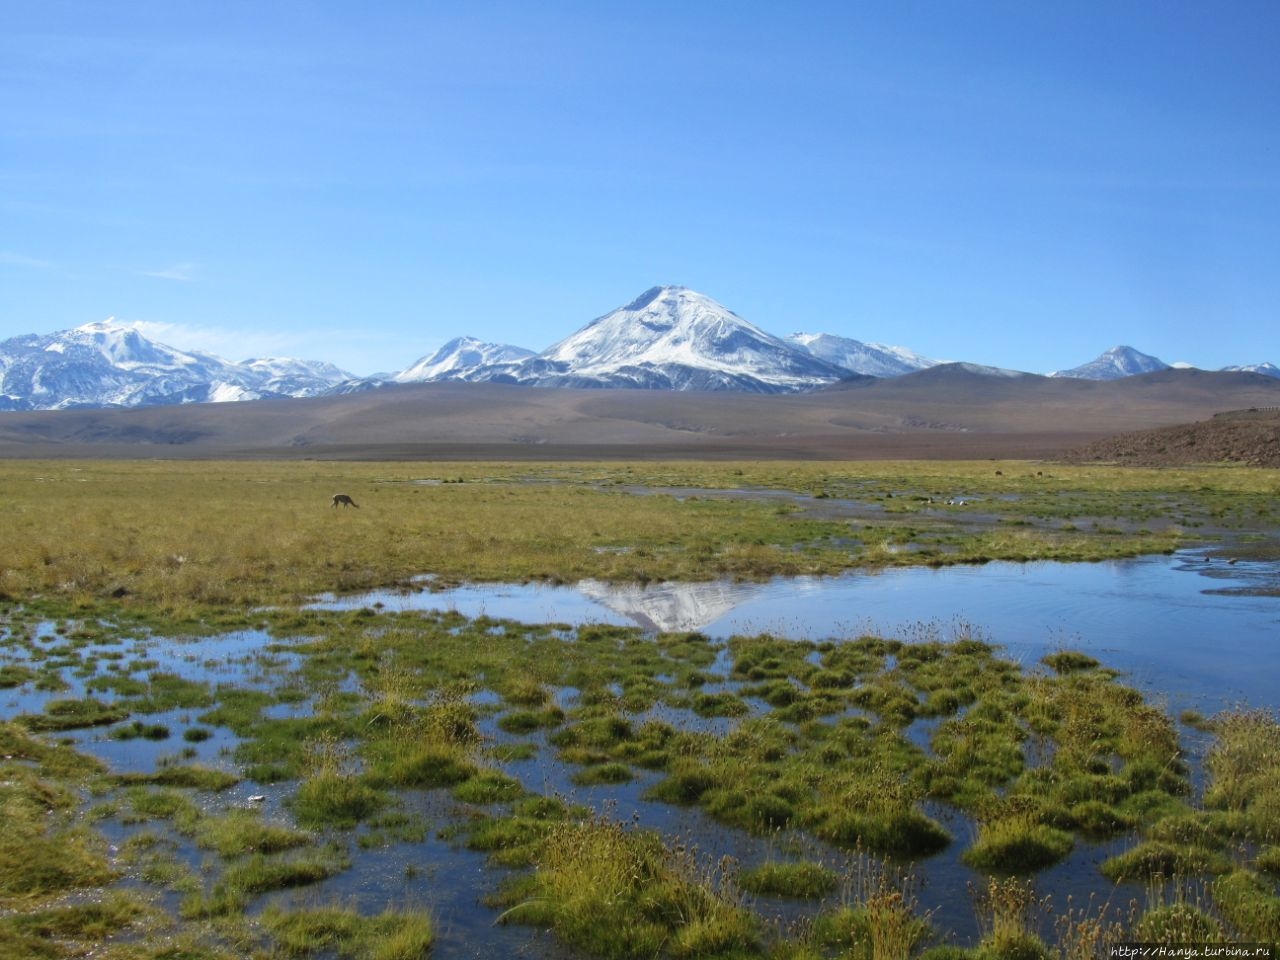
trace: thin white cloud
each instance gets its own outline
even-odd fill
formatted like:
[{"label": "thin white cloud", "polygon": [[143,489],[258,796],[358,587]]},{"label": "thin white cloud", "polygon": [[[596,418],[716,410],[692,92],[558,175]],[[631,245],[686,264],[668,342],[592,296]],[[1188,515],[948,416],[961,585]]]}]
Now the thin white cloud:
[{"label": "thin white cloud", "polygon": [[269,331],[236,329],[216,326],[203,326],[144,320],[125,321],[125,325],[137,330],[148,339],[183,350],[191,350],[214,354],[231,360],[240,361],[253,357],[272,356],[286,354],[299,345],[297,336]]},{"label": "thin white cloud", "polygon": [[151,271],[142,271],[142,276],[187,283],[194,282],[197,274],[197,265],[190,262],[182,262],[161,270]]},{"label": "thin white cloud", "polygon": [[31,257],[8,250],[0,250],[0,264],[42,269],[50,267],[50,262],[37,258]]},{"label": "thin white cloud", "polygon": [[350,372],[363,375],[372,372],[373,367],[366,367],[367,359],[352,353],[352,335],[349,330],[310,330],[304,331],[245,329],[212,325],[208,326],[145,320],[119,321],[136,330],[149,339],[181,350],[202,352],[238,362],[254,358],[280,357],[331,362]]}]

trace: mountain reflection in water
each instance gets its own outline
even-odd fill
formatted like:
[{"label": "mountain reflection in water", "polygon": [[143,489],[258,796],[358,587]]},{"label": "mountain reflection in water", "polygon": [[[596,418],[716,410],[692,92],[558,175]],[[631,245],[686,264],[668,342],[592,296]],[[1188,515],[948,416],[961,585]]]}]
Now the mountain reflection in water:
[{"label": "mountain reflection in water", "polygon": [[734,583],[719,581],[705,583],[613,584],[595,580],[583,580],[575,588],[584,596],[643,628],[657,632],[700,631],[740,607],[752,602],[769,585]]},{"label": "mountain reflection in water", "polygon": [[1180,703],[1216,709],[1226,704],[1275,705],[1280,701],[1272,679],[1280,673],[1280,596],[1231,592],[1232,580],[1252,590],[1280,585],[1280,567],[1273,561],[1242,561],[1228,569],[1190,553],[1095,563],[1006,563],[938,568],[897,568],[825,578],[789,578],[760,583],[713,582],[616,585],[590,579],[573,586],[484,584],[423,593],[375,593],[324,599],[317,606],[346,609],[377,605],[389,610],[455,610],[461,614],[530,622],[635,624],[647,631],[700,631],[716,638],[764,633],[797,639],[839,639],[875,633],[891,636],[949,636],[967,631],[1002,646],[1010,656],[1032,662],[1052,649],[1076,648],[1129,673],[1129,682],[1176,696]]}]

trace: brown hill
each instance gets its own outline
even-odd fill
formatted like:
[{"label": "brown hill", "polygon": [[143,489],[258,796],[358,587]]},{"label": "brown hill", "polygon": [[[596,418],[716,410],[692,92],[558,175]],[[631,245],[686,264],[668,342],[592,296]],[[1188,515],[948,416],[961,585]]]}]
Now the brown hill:
[{"label": "brown hill", "polygon": [[1275,468],[1280,466],[1280,408],[1235,411],[1218,414],[1208,420],[1144,431],[1126,433],[1102,439],[1070,453],[1064,458],[1075,462],[1099,461],[1148,466],[1175,466],[1202,463],[1236,463]]},{"label": "brown hill", "polygon": [[1280,406],[1280,380],[1254,374],[1176,370],[1106,382],[1049,378],[1033,375],[995,376],[960,365],[948,365],[892,379],[854,381],[806,394],[786,395],[538,388],[496,384],[439,383],[395,386],[335,397],[109,410],[46,411],[0,414],[0,457],[314,458],[321,459],[808,458],[816,459],[1050,457],[1121,432],[1144,430],[1207,418],[1224,409]]}]

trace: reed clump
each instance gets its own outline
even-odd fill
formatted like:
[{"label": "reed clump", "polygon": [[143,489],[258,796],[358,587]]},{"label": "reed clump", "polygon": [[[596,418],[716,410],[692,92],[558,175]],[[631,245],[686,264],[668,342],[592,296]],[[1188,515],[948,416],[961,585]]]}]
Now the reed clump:
[{"label": "reed clump", "polygon": [[1043,823],[1037,811],[1021,805],[1002,804],[1003,809],[997,809],[979,821],[977,840],[963,853],[963,859],[972,866],[989,873],[1024,874],[1039,871],[1063,859],[1072,849],[1074,842],[1070,833]]},{"label": "reed clump", "polygon": [[1268,711],[1252,710],[1224,714],[1214,719],[1213,728],[1216,739],[1204,762],[1210,781],[1205,794],[1205,804],[1208,808],[1242,815],[1249,838],[1259,842],[1280,842],[1280,723]]},{"label": "reed clump", "polygon": [[24,714],[13,719],[31,731],[45,733],[66,731],[88,727],[112,725],[128,718],[131,712],[128,707],[118,703],[107,703],[92,697],[78,699],[52,700],[46,703],[44,712],[40,714]]},{"label": "reed clump", "polygon": [[825,865],[810,861],[784,861],[780,862],[769,862],[741,872],[737,879],[738,885],[747,892],[760,895],[800,899],[819,899],[835,891],[839,887],[840,878],[838,873]]},{"label": "reed clump", "polygon": [[332,952],[344,960],[417,960],[427,955],[436,938],[434,921],[427,910],[388,909],[377,915],[363,915],[353,908],[337,906],[290,910],[272,904],[262,913],[261,922],[283,956],[304,958]]},{"label": "reed clump", "polygon": [[179,908],[181,917],[190,920],[225,917],[243,912],[253,897],[272,891],[315,884],[347,868],[351,862],[345,853],[333,846],[280,855],[254,854],[227,867],[208,891],[195,891],[183,898]]},{"label": "reed clump", "polygon": [[373,788],[442,787],[464,784],[481,773],[473,757],[482,740],[477,724],[477,711],[462,689],[449,686],[432,692],[424,706],[411,705],[407,700],[393,710],[382,704],[373,715],[379,720],[365,725],[366,735],[362,751],[367,768],[366,778]]},{"label": "reed clump", "polygon": [[65,956],[89,956],[103,942],[125,936],[138,936],[155,924],[155,913],[140,897],[122,892],[107,893],[96,901],[49,906],[0,918],[0,954],[13,960],[53,960]]},{"label": "reed clump", "polygon": [[841,907],[816,915],[802,943],[811,942],[825,954],[833,948],[840,950],[838,955],[856,960],[905,960],[918,954],[921,948],[935,936],[930,913],[922,910],[917,895],[918,877],[909,870],[884,864],[870,856],[863,850],[856,850],[842,876]]},{"label": "reed clump", "polygon": [[335,740],[324,738],[315,741],[310,745],[308,762],[309,772],[299,785],[289,803],[294,815],[302,826],[315,829],[327,826],[350,827],[381,809],[387,801],[386,796],[372,786],[355,770],[346,747]]},{"label": "reed clump", "polygon": [[762,941],[759,922],[740,902],[729,877],[729,864],[703,862],[696,850],[679,844],[671,848],[659,835],[594,815],[584,820],[557,822],[539,844],[534,870],[506,890],[504,920],[548,926],[564,941],[595,956],[607,958],[647,957],[664,954],[676,957],[718,957],[754,952]]},{"label": "reed clump", "polygon": [[1280,896],[1274,882],[1247,868],[1239,868],[1221,877],[1212,884],[1213,901],[1216,909],[1241,939],[1253,942],[1277,942],[1280,938]]},{"label": "reed clump", "polygon": [[0,900],[13,897],[41,897],[105,884],[115,878],[116,874],[108,859],[106,845],[101,837],[73,818],[77,800],[75,793],[61,782],[43,778],[20,762],[8,759],[0,762],[0,815],[5,825],[0,834]]},{"label": "reed clump", "polygon": [[1194,844],[1175,844],[1147,839],[1124,852],[1108,858],[1100,868],[1104,876],[1117,881],[1125,880],[1143,882],[1158,878],[1184,878],[1225,873],[1231,869],[1230,860],[1222,853]]},{"label": "reed clump", "polygon": [[1033,881],[1012,877],[1002,878],[990,877],[985,886],[971,890],[983,935],[979,946],[982,953],[1001,960],[1047,960],[1053,953],[1040,932],[1048,915],[1049,901],[1038,893]]}]

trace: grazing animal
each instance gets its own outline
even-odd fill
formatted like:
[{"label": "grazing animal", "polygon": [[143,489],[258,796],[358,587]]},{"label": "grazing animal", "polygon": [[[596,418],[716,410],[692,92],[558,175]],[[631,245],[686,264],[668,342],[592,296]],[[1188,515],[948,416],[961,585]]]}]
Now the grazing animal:
[{"label": "grazing animal", "polygon": [[339,493],[332,496],[332,507],[337,507],[341,505],[345,507],[349,506],[358,508],[358,506],[349,495]]}]

